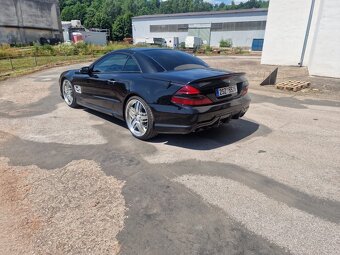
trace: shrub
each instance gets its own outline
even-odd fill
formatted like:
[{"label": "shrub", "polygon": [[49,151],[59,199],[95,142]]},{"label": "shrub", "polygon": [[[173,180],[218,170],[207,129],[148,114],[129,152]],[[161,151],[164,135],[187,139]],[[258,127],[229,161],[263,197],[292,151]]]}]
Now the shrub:
[{"label": "shrub", "polygon": [[9,44],[0,44],[0,58],[2,58],[7,57],[12,55],[10,51],[11,51],[11,48]]},{"label": "shrub", "polygon": [[74,54],[77,55],[88,55],[90,54],[90,50],[88,46],[89,45],[83,42],[79,42],[75,44],[73,44],[75,48],[74,50]]},{"label": "shrub", "polygon": [[67,44],[63,43],[65,44],[60,44],[56,46],[55,45],[55,49],[58,55],[60,55],[69,56],[74,55],[75,48],[73,44]]},{"label": "shrub", "polygon": [[211,53],[213,50],[211,46],[207,45],[207,47],[206,45],[204,49],[205,53]]},{"label": "shrub", "polygon": [[229,38],[228,40],[221,39],[220,42],[220,47],[225,47],[229,48],[232,47],[232,42]]},{"label": "shrub", "polygon": [[242,54],[246,52],[244,52],[242,47],[237,47],[234,49],[234,53],[237,54]]},{"label": "shrub", "polygon": [[116,42],[110,42],[109,44],[103,47],[105,53],[116,50],[127,48],[133,47],[133,45],[129,44],[120,43]]},{"label": "shrub", "polygon": [[9,44],[5,43],[4,44],[0,44],[0,50],[6,50],[11,48]]},{"label": "shrub", "polygon": [[11,47],[10,44],[0,44],[0,58],[16,57],[28,55],[32,55],[32,49],[28,48],[29,49],[25,48],[25,49],[15,47]]},{"label": "shrub", "polygon": [[83,42],[79,42],[75,44],[60,44],[56,46],[55,47],[55,51],[56,49],[58,55],[65,55],[69,56],[74,55],[92,55],[96,52],[100,51],[101,46],[97,46],[88,44]]},{"label": "shrub", "polygon": [[48,56],[55,55],[55,51],[53,47],[52,46],[47,44],[43,45],[34,44],[34,51],[35,55],[40,56],[38,55],[43,56]]},{"label": "shrub", "polygon": [[185,49],[185,42],[181,42],[179,46],[180,49]]}]

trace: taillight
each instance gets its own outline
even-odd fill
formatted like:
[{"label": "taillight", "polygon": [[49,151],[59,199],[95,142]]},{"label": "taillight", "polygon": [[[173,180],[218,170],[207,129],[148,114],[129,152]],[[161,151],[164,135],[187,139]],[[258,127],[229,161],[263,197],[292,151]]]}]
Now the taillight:
[{"label": "taillight", "polygon": [[208,105],[213,103],[209,98],[203,95],[201,95],[199,90],[191,86],[187,85],[178,90],[173,96],[172,95],[171,102],[177,104],[192,106],[195,106]]},{"label": "taillight", "polygon": [[241,92],[241,96],[243,96],[247,94],[248,90],[248,86],[245,87],[244,86]]},{"label": "taillight", "polygon": [[187,85],[183,87],[176,92],[176,95],[183,95],[181,94],[190,95],[195,95],[200,94],[200,91],[194,87]]}]

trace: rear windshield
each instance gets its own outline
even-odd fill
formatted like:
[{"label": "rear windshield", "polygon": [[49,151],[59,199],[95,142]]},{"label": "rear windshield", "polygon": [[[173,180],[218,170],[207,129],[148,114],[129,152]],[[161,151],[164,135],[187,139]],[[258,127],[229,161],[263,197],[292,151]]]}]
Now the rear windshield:
[{"label": "rear windshield", "polygon": [[184,52],[173,50],[150,50],[143,53],[153,59],[167,71],[180,70],[192,69],[199,68],[207,68],[208,66],[207,64],[198,58],[194,56]]}]

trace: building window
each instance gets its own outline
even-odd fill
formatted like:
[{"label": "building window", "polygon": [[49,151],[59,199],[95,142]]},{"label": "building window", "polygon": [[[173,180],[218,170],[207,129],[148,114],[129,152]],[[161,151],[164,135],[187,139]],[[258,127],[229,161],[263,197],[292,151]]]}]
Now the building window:
[{"label": "building window", "polygon": [[266,21],[248,21],[246,22],[234,22],[216,23],[212,23],[211,26],[211,31],[239,31],[258,30],[265,30],[266,25]]},{"label": "building window", "polygon": [[150,32],[160,32],[159,29],[160,31],[159,26],[159,25],[150,25]]},{"label": "building window", "polygon": [[188,24],[178,24],[178,32],[187,32],[188,30],[188,26],[189,28]]},{"label": "building window", "polygon": [[188,30],[188,24],[173,24],[169,25],[150,25],[150,32],[187,32]]},{"label": "building window", "polygon": [[[238,31],[259,30],[265,30],[266,25],[266,21],[247,21],[245,22],[232,22],[216,23],[212,23],[211,26],[211,31]],[[172,24],[170,25],[150,25],[150,32],[187,32],[188,30],[189,25],[187,24]]]},{"label": "building window", "polygon": [[212,23],[211,26],[211,31],[222,31],[223,29],[223,24],[225,23]]},{"label": "building window", "polygon": [[178,28],[178,25],[168,25],[168,30],[166,31],[171,32],[177,32]]}]

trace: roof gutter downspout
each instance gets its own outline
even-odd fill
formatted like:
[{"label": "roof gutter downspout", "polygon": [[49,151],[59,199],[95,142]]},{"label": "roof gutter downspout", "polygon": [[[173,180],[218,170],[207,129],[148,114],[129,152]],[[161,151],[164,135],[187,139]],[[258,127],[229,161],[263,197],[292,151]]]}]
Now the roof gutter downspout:
[{"label": "roof gutter downspout", "polygon": [[308,21],[305,36],[302,51],[300,59],[300,62],[298,64],[301,68],[303,65],[303,63],[304,59],[309,36],[311,24],[313,16],[315,3],[315,0],[312,0],[311,5]]}]

